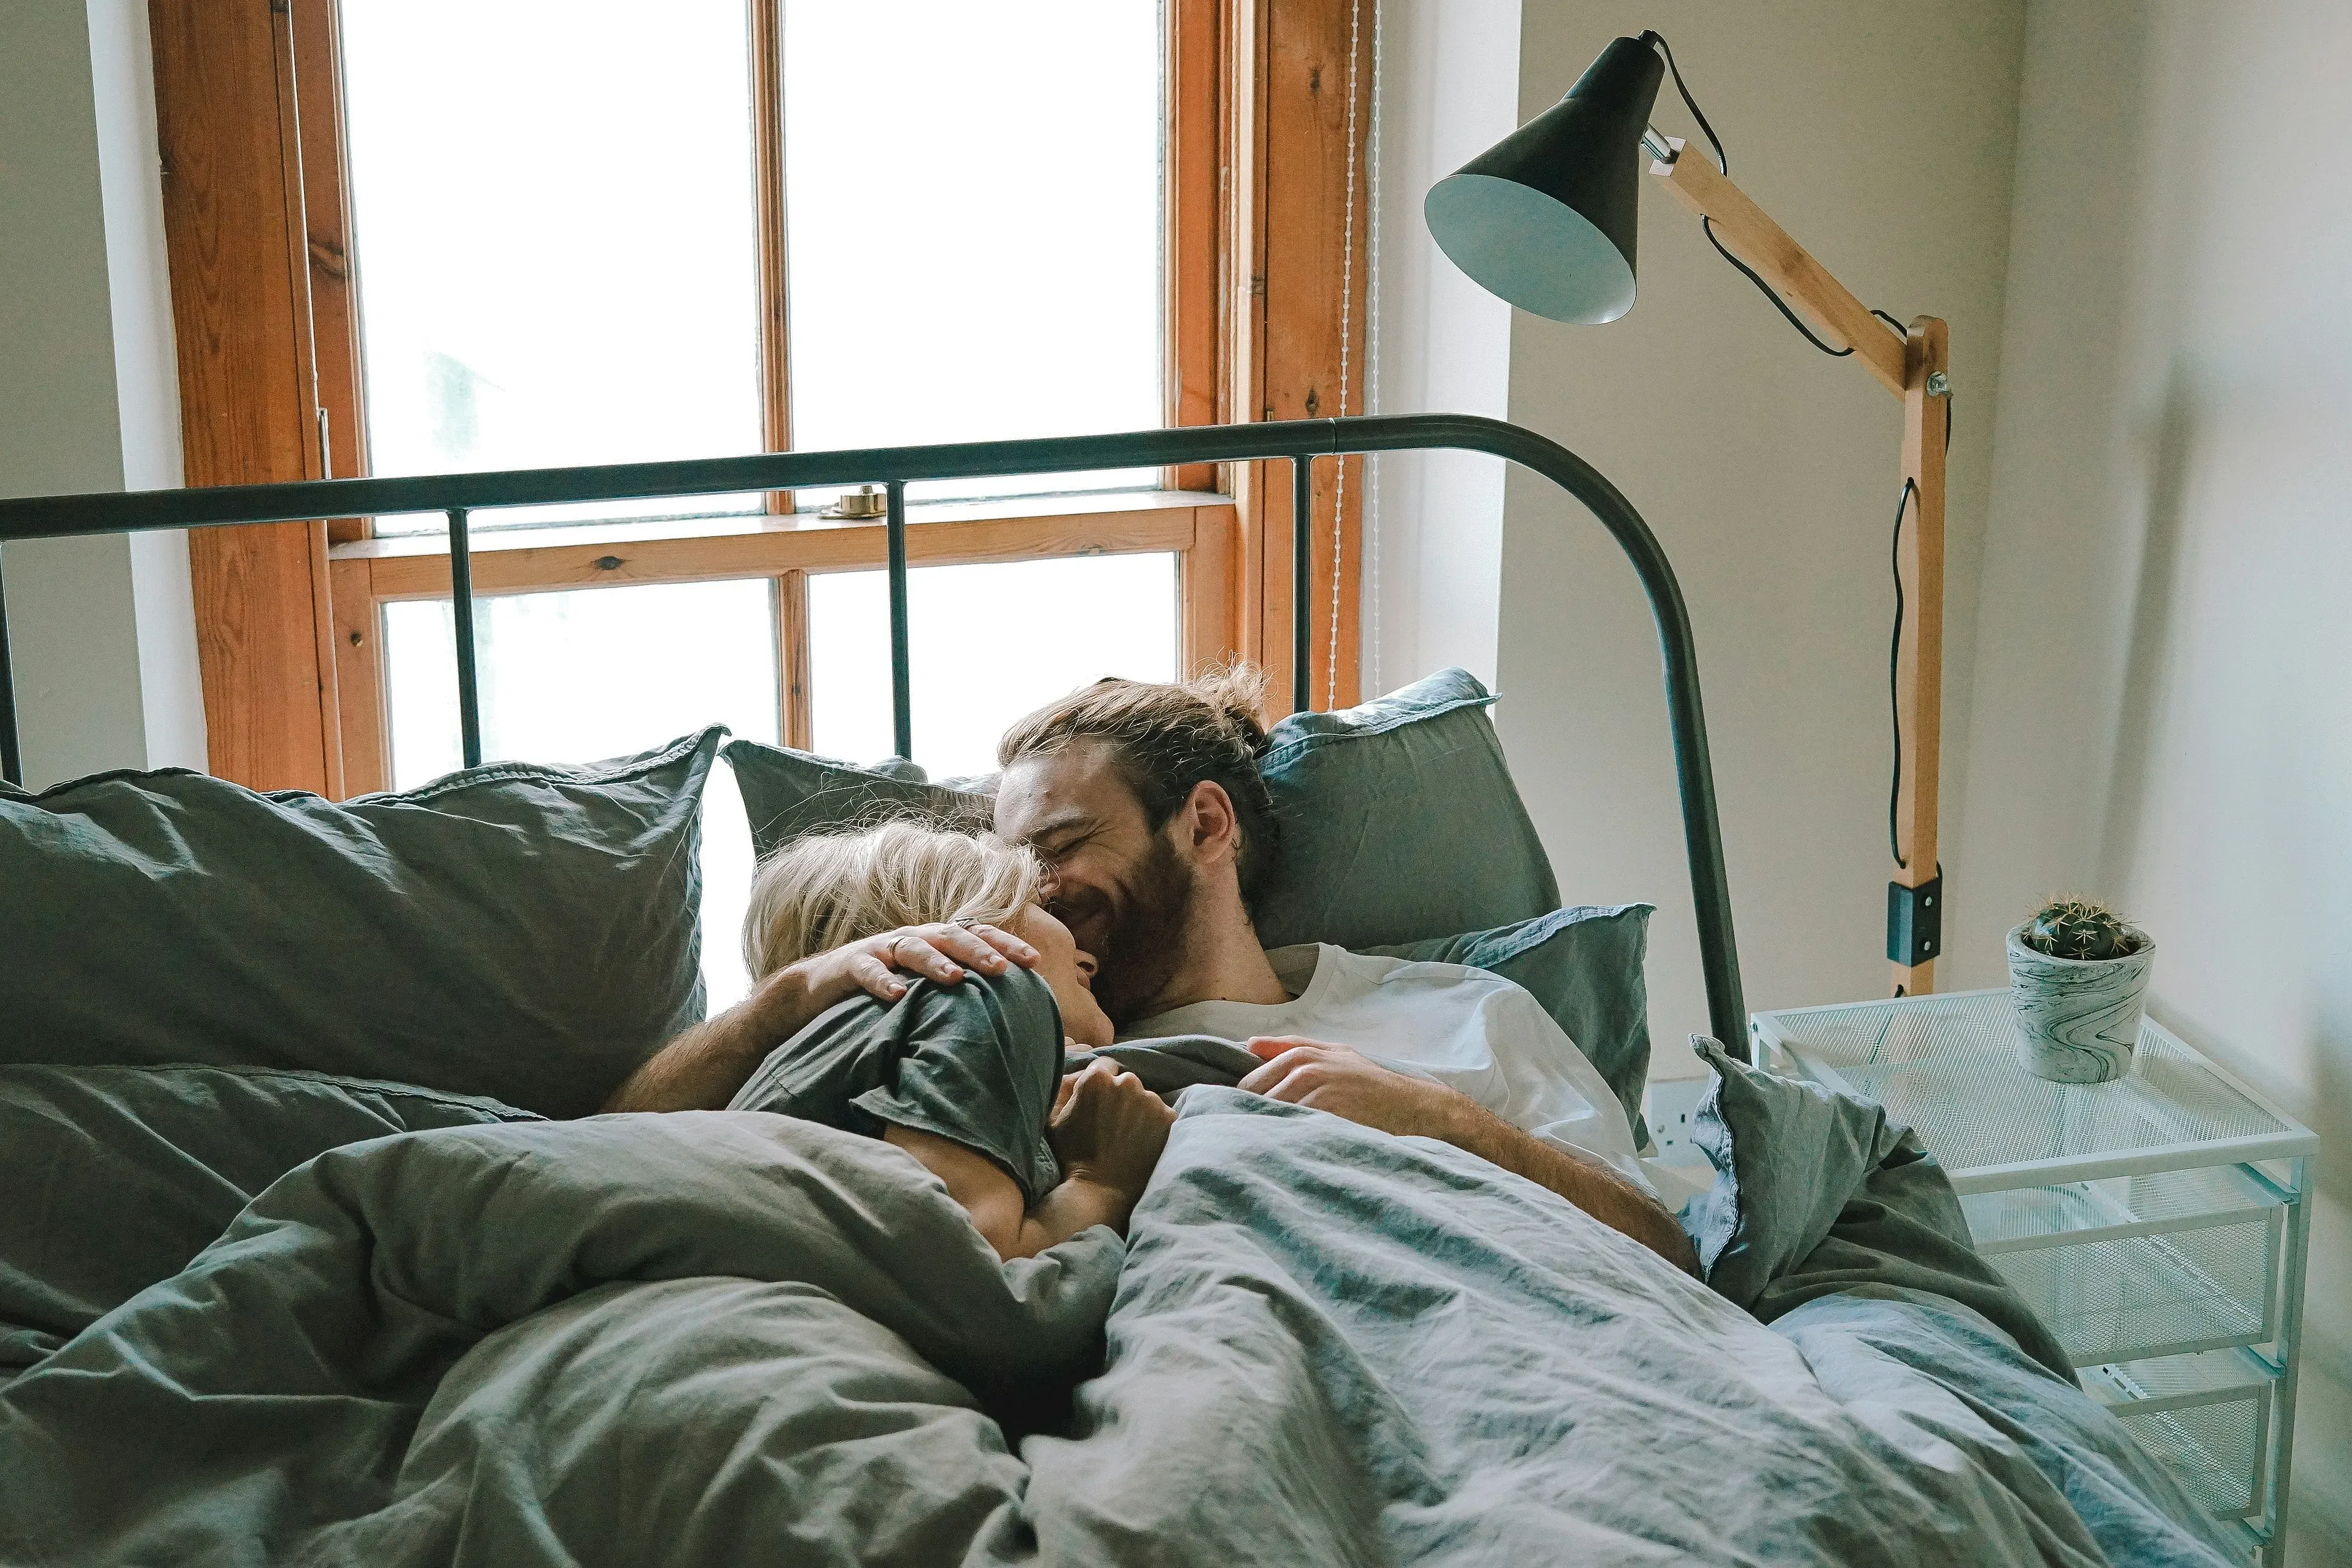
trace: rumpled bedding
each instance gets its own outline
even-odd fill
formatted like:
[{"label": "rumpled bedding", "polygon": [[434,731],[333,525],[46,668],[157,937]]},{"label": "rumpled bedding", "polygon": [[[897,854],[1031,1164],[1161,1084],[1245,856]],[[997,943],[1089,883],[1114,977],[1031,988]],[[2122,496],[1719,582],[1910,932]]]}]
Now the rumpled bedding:
[{"label": "rumpled bedding", "polygon": [[935,1178],[889,1145],[760,1112],[686,1113],[420,1131],[326,1152],[276,1182],[184,1270],[139,1292],[0,1392],[0,1558],[42,1563],[2214,1563],[2222,1561],[2184,1496],[2103,1412],[1969,1306],[1899,1287],[1809,1298],[1770,1326],[1545,1191],[1442,1143],[1386,1136],[1321,1113],[1206,1085],[1190,1089],[1128,1241],[1095,1228],[1037,1258],[1001,1266]]}]

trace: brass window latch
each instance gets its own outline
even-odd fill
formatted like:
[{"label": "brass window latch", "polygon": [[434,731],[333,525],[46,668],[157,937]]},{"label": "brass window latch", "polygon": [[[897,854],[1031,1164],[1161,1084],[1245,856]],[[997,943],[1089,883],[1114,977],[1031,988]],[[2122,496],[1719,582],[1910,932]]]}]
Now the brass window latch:
[{"label": "brass window latch", "polygon": [[887,497],[882,488],[867,483],[852,491],[845,490],[840,494],[835,505],[824,510],[820,515],[830,518],[852,520],[870,520],[885,517],[887,509]]}]

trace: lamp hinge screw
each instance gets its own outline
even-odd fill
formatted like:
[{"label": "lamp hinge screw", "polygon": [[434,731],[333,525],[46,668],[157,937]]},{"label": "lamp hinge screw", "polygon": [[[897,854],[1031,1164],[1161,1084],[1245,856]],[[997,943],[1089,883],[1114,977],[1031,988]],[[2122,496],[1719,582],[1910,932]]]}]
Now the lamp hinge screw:
[{"label": "lamp hinge screw", "polygon": [[1940,371],[1930,374],[1926,384],[1927,395],[1933,396],[1941,396],[1948,395],[1950,391],[1950,381],[1948,374]]}]

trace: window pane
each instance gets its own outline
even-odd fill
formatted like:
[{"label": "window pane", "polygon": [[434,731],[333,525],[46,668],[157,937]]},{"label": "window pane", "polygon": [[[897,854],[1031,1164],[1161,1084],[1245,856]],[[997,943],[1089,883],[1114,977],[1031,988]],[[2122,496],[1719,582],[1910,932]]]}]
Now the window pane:
[{"label": "window pane", "polygon": [[[711,722],[727,723],[736,734],[773,743],[778,738],[776,629],[772,583],[758,580],[481,597],[477,602],[477,660],[485,759],[576,763],[651,749]],[[453,617],[448,600],[391,603],[383,612],[394,788],[408,789],[460,766]],[[704,968],[713,1009],[730,1005],[748,989],[740,957],[740,930],[751,868],[749,831],[729,768],[715,767],[706,796],[702,859]]]},{"label": "window pane", "polygon": [[[1160,426],[1160,16],[1147,0],[1031,0],[1014,8],[952,0],[786,0],[784,57],[793,446],[812,449],[1115,431]],[[914,489],[931,495],[1003,494],[1152,485],[1153,470],[947,482]]]},{"label": "window pane", "polygon": [[[1084,683],[1108,674],[1163,682],[1178,674],[1178,558],[1170,552],[918,568],[908,574],[914,755],[935,778],[993,772],[997,738],[1019,717]],[[813,744],[819,752],[860,762],[878,761],[893,751],[887,576],[879,571],[815,574],[809,579]]]},{"label": "window pane", "polygon": [[[756,452],[762,447],[748,44],[743,0],[677,0],[656,7],[608,0],[345,0],[341,10],[371,460],[377,475],[681,458]],[[647,516],[759,510],[756,500],[734,496],[483,512],[485,526],[583,516]],[[384,532],[438,527],[436,520],[395,519]]]}]

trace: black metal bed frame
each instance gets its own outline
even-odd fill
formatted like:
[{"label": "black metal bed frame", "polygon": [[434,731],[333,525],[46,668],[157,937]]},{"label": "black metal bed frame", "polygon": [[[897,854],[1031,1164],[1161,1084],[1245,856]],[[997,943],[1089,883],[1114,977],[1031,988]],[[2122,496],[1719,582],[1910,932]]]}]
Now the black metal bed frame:
[{"label": "black metal bed frame", "polygon": [[[1308,518],[1312,459],[1393,450],[1458,449],[1495,455],[1539,473],[1582,501],[1623,549],[1647,595],[1658,631],[1703,971],[1714,1035],[1737,1055],[1747,1053],[1746,1020],[1690,620],[1673,570],[1650,528],[1617,489],[1575,454],[1532,431],[1498,420],[1462,415],[1412,414],[1161,429],[1116,434],[560,468],[333,480],[0,500],[0,541],[236,524],[438,511],[447,518],[463,757],[467,767],[481,763],[468,514],[484,508],[792,489],[880,481],[885,486],[895,742],[899,755],[911,755],[905,486],[918,480],[1286,458],[1291,463],[1295,518]],[[1308,530],[1293,529],[1293,710],[1309,708]],[[0,772],[12,784],[23,782],[4,599],[0,597]]]}]

